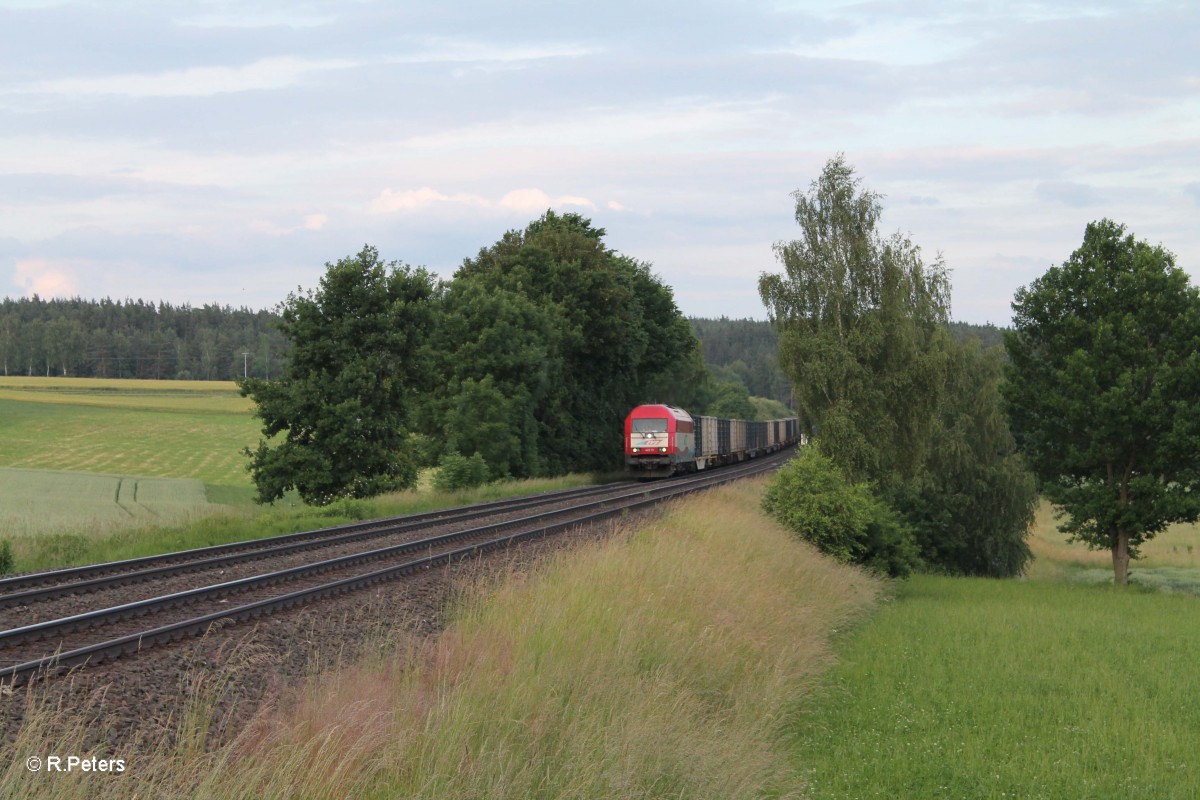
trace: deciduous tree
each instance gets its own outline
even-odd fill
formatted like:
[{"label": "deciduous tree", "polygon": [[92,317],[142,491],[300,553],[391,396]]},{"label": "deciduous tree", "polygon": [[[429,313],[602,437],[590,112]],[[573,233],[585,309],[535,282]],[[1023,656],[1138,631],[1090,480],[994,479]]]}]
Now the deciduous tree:
[{"label": "deciduous tree", "polygon": [[1032,556],[1025,537],[1039,497],[1034,478],[1018,452],[1002,407],[999,389],[1002,379],[1001,348],[984,351],[976,340],[951,346],[947,377],[924,464],[916,480],[894,497],[912,527],[924,561],[955,573],[1006,578],[1020,574]]},{"label": "deciduous tree", "polygon": [[[792,380],[803,418],[819,447],[853,483],[869,483],[885,502],[905,516],[905,530],[927,565],[953,572],[1010,576],[1021,569],[1029,555],[1025,542],[1033,497],[1031,477],[1014,453],[996,390],[996,363],[974,349],[955,346],[948,335],[949,278],[940,259],[926,265],[917,246],[900,233],[884,238],[876,231],[882,209],[880,196],[864,189],[841,155],[829,162],[808,193],[796,192],[795,216],[801,237],[775,246],[785,272],[761,276],[759,290],[780,335],[781,364]],[[871,548],[891,540],[862,538],[864,562],[874,557]]]},{"label": "deciduous tree", "polygon": [[[469,392],[471,397],[447,396],[442,408],[458,411],[454,425],[470,424],[476,409],[486,412],[489,425],[508,417],[510,430],[521,442],[522,457],[508,459],[508,470],[517,475],[612,469],[620,464],[622,419],[632,406],[647,400],[683,403],[696,386],[695,371],[702,368],[694,335],[676,306],[671,291],[652,274],[649,266],[609,249],[602,240],[606,232],[578,214],[548,212],[521,231],[509,231],[499,241],[463,263],[449,292],[449,331],[445,346],[446,354],[474,351],[477,340],[496,342],[478,354],[487,365],[452,363],[446,368],[450,395]],[[462,433],[446,429],[439,434],[450,446]],[[495,391],[512,401],[504,405],[487,396]],[[482,382],[493,375],[490,388]]]},{"label": "deciduous tree", "polygon": [[918,248],[899,233],[884,240],[876,230],[882,209],[880,195],[861,189],[852,167],[840,155],[829,162],[808,193],[795,192],[795,215],[801,238],[774,246],[785,273],[762,275],[759,290],[780,338],[780,361],[795,387],[803,420],[811,432],[820,428],[819,444],[854,481],[870,480],[886,486],[912,479],[923,459],[946,368],[945,349],[935,345],[948,318],[949,280],[941,260],[925,265]]},{"label": "deciduous tree", "polygon": [[432,385],[433,379],[424,346],[438,287],[427,271],[380,260],[377,250],[369,245],[356,255],[329,264],[317,290],[291,294],[281,306],[281,328],[291,344],[291,358],[281,378],[271,381],[252,378],[239,381],[243,393],[255,401],[265,437],[254,450],[246,449],[260,502],[272,502],[293,486],[306,502],[324,505],[340,497],[363,497],[415,484],[417,472],[409,445],[409,412],[413,391]]},{"label": "deciduous tree", "polygon": [[1015,294],[1013,330],[1004,339],[1010,358],[1004,393],[1016,438],[1042,482],[1045,495],[1068,515],[1060,529],[1094,548],[1110,549],[1117,584],[1127,583],[1129,558],[1136,558],[1138,546],[1175,521],[1195,521],[1200,513],[1200,296],[1170,252],[1134,238],[1123,226],[1106,219],[1087,225],[1082,245],[1063,263]]}]

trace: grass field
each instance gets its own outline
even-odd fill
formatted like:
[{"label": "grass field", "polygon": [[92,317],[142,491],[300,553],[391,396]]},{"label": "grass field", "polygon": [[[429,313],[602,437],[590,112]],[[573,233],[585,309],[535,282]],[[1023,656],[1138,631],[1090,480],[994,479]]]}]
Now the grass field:
[{"label": "grass field", "polygon": [[241,448],[256,443],[260,431],[248,400],[239,396],[233,383],[158,381],[112,381],[81,379],[0,378],[0,467],[101,473],[127,476],[195,479],[211,485],[250,487]]},{"label": "grass field", "polygon": [[[307,692],[286,700],[246,738],[209,754],[201,748],[136,754],[138,769],[124,784],[73,776],[30,776],[21,764],[27,753],[63,751],[80,732],[49,735],[52,709],[14,745],[0,778],[0,795],[30,797],[116,797],[131,794],[202,797],[381,797],[763,798],[1189,798],[1200,796],[1200,705],[1195,703],[1196,665],[1200,659],[1200,598],[1074,581],[1070,558],[1036,578],[1006,581],[922,576],[891,585],[891,596],[871,615],[881,584],[862,573],[830,563],[757,513],[760,488],[743,482],[677,506],[670,515],[628,537],[587,545],[541,570],[469,592],[447,634],[415,650],[393,651],[314,681]],[[1158,557],[1181,561],[1191,531],[1181,529]]]},{"label": "grass field", "polygon": [[1195,597],[1132,591],[1049,580],[1007,581],[919,576],[900,586],[898,598],[843,644],[839,666],[821,701],[797,727],[797,763],[808,772],[811,798],[1193,798],[1199,796],[1200,705],[1195,702],[1196,666],[1200,661],[1200,603]]},{"label": "grass field", "polygon": [[1024,581],[917,576],[896,586],[897,598],[841,644],[839,664],[819,701],[795,727],[797,764],[808,773],[810,798],[1188,798],[1200,796],[1200,773],[1194,766],[1200,746],[1200,707],[1194,701],[1200,640],[1200,532],[1195,525],[1175,525],[1143,546],[1143,559],[1131,563],[1131,588],[1113,588],[1110,553],[1067,543],[1048,504],[1042,504],[1029,540],[1036,557]]},{"label": "grass field", "polygon": [[6,537],[34,536],[50,532],[85,529],[93,534],[131,527],[160,524],[175,524],[212,512],[203,483],[199,480],[121,477],[96,474],[0,468],[0,528]]}]

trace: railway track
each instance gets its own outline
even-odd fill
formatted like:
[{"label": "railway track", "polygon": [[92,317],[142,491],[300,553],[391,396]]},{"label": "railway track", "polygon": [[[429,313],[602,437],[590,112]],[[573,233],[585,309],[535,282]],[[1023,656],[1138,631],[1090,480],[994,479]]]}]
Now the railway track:
[{"label": "railway track", "polygon": [[616,488],[638,486],[636,481],[563,490],[417,514],[407,515],[272,537],[268,537],[126,560],[67,568],[0,579],[0,609],[23,606],[73,594],[79,594],[208,569],[214,569],[260,559],[380,538],[437,524],[449,524],[581,498],[611,493]]},{"label": "railway track", "polygon": [[[399,535],[407,540],[259,573],[11,627],[0,632],[0,685],[11,687],[84,664],[96,664],[138,652],[158,644],[202,634],[213,625],[243,621],[470,558],[523,541],[607,519],[775,467],[789,454],[785,451],[713,472],[652,484],[630,483],[565,491],[215,547],[0,580],[0,608],[26,610],[63,597],[267,559],[313,553],[316,549],[352,546]],[[471,526],[470,522],[504,514],[502,520]],[[451,530],[426,536],[420,533],[445,527]]]}]

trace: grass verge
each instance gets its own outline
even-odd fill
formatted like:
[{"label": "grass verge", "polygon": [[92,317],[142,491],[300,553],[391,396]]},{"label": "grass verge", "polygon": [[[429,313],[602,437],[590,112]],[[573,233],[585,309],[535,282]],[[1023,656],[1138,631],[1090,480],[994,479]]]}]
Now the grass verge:
[{"label": "grass verge", "polygon": [[[454,492],[438,492],[428,489],[390,493],[370,500],[343,500],[326,507],[306,506],[297,500],[266,507],[246,506],[195,506],[196,512],[189,516],[184,508],[176,518],[156,519],[145,525],[134,525],[123,519],[109,526],[101,516],[74,517],[57,529],[41,529],[23,536],[18,525],[6,531],[14,556],[14,571],[25,572],[120,560],[336,526],[361,520],[403,515],[589,484],[594,481],[590,475],[570,475],[557,478],[496,482],[476,489]],[[84,475],[79,477],[93,479],[101,476]]]},{"label": "grass verge", "polygon": [[[0,792],[24,797],[123,796],[139,791],[198,797],[417,798],[746,798],[794,796],[798,787],[781,734],[786,720],[829,663],[830,634],[871,609],[880,587],[875,579],[821,557],[757,513],[761,486],[742,482],[673,507],[661,520],[630,534],[575,548],[533,571],[478,585],[468,592],[447,632],[418,648],[389,655],[333,674],[231,746],[211,752],[192,750],[133,759],[129,775],[70,781],[11,768],[4,776]],[[23,742],[9,763],[19,763],[36,743]]]}]

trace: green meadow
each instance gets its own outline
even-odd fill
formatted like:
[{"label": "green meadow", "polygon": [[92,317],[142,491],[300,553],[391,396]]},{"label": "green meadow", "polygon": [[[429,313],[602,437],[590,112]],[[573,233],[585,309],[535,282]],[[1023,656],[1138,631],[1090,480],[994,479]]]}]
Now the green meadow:
[{"label": "green meadow", "polygon": [[194,479],[216,487],[251,487],[241,449],[258,441],[259,426],[251,415],[252,403],[238,395],[235,383],[225,382],[131,381],[79,379],[0,378],[0,467],[145,477]]},{"label": "green meadow", "polygon": [[1195,703],[1200,647],[1200,575],[1196,560],[1200,534],[1194,525],[1176,525],[1143,547],[1144,558],[1131,565],[1132,587],[1114,588],[1109,554],[1066,542],[1048,505],[1040,510],[1029,542],[1036,558],[1025,580],[998,580],[919,576],[893,586],[894,596],[872,618],[839,643],[839,661],[815,701],[795,720],[795,762],[807,779],[806,797],[816,798],[1191,798],[1200,796],[1200,704]]},{"label": "green meadow", "polygon": [[1051,581],[1006,581],[919,576],[900,586],[894,600],[842,644],[840,661],[819,699],[796,726],[796,761],[806,773],[810,798],[1192,798],[1200,796],[1200,774],[1195,763],[1200,747],[1200,705],[1195,702],[1196,666],[1200,661],[1200,602],[1195,598]]}]

